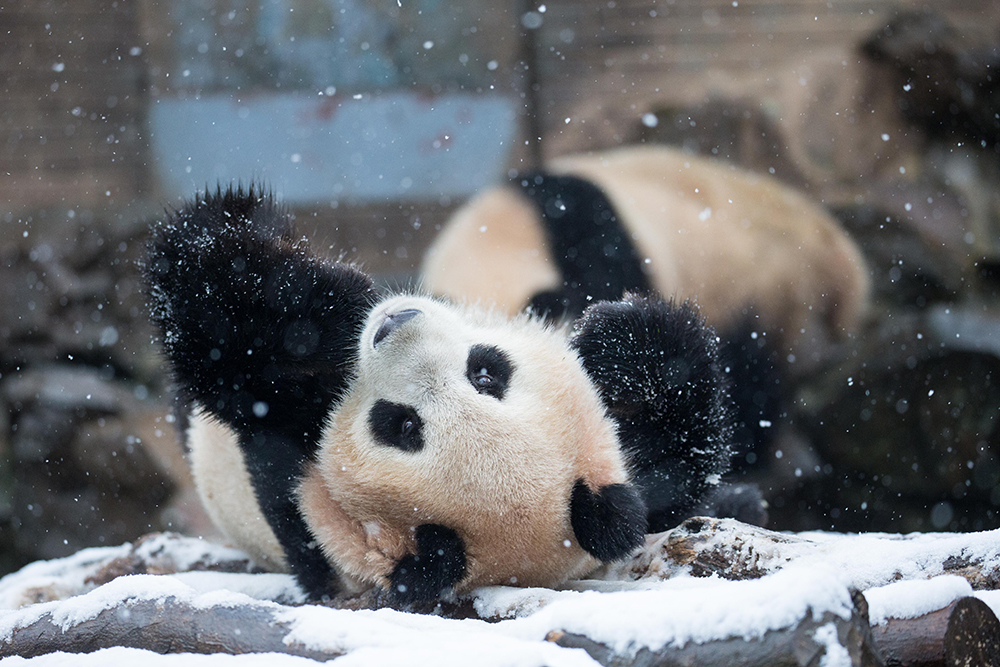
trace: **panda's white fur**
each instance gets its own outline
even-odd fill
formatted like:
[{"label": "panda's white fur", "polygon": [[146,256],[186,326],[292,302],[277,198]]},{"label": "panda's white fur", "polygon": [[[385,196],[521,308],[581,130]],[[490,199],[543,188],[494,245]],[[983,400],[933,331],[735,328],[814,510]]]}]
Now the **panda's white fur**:
[{"label": "panda's white fur", "polygon": [[146,267],[152,310],[178,385],[191,463],[199,494],[220,530],[265,568],[292,571],[313,598],[377,585],[402,602],[427,600],[446,590],[496,584],[551,586],[623,556],[640,543],[648,521],[675,521],[697,501],[728,464],[729,415],[725,402],[727,386],[715,355],[715,337],[690,307],[637,297],[594,306],[579,322],[572,337],[528,314],[514,317],[414,294],[375,296],[370,278],[352,266],[318,259],[292,237],[284,212],[258,191],[231,190],[200,196],[155,229]]},{"label": "panda's white fur", "polygon": [[195,486],[202,504],[212,521],[232,543],[244,550],[256,563],[270,570],[283,571],[287,569],[283,550],[258,505],[244,459],[234,431],[206,412],[201,405],[193,406],[189,425],[184,436],[188,449],[188,458]]},{"label": "panda's white fur", "polygon": [[[598,153],[563,156],[545,165],[545,174],[578,176],[598,186],[611,203],[641,256],[651,286],[662,294],[682,299],[694,298],[708,321],[723,331],[735,326],[751,305],[765,329],[778,335],[784,348],[806,362],[830,342],[857,330],[869,299],[868,274],[858,248],[829,215],[805,197],[771,177],[753,174],[718,161],[663,147],[639,146]],[[553,259],[537,207],[514,188],[503,187],[485,191],[457,211],[429,249],[421,269],[424,289],[461,302],[480,302],[510,313],[521,312],[536,294],[561,287],[564,278]]]}]

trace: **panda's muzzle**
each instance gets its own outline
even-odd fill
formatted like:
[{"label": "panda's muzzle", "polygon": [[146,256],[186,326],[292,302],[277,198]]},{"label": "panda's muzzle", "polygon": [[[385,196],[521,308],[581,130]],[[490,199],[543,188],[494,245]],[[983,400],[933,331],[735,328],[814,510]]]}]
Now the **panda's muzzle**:
[{"label": "panda's muzzle", "polygon": [[383,340],[403,324],[422,312],[416,309],[406,309],[398,312],[387,314],[385,319],[376,332],[373,341],[373,347],[377,346]]}]

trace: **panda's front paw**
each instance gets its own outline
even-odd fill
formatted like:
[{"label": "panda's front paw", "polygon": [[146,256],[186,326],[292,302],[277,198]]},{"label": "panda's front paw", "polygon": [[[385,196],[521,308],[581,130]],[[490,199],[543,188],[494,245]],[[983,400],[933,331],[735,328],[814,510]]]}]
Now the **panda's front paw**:
[{"label": "panda's front paw", "polygon": [[452,587],[464,576],[466,569],[466,557],[464,543],[454,530],[438,524],[423,524],[415,528],[416,553],[405,556],[399,561],[390,576],[390,594],[398,603],[407,604],[432,600],[440,596],[443,591]]},{"label": "panda's front paw", "polygon": [[646,527],[646,506],[634,488],[626,484],[608,484],[593,492],[582,480],[578,480],[573,489],[570,503],[572,528],[581,547],[599,560],[606,562],[622,559],[643,543]]}]

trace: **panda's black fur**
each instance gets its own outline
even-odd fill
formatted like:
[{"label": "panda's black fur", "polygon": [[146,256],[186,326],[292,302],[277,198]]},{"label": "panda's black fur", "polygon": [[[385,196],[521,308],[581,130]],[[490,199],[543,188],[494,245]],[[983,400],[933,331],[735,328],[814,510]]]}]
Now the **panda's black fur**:
[{"label": "panda's black fur", "polygon": [[[358,383],[358,348],[369,317],[386,298],[376,293],[371,279],[353,265],[318,258],[293,236],[286,213],[259,186],[200,194],[154,229],[144,269],[149,286],[151,310],[176,382],[182,411],[198,405],[212,423],[234,434],[259,509],[280,545],[287,568],[314,600],[341,592],[344,573],[331,563],[331,546],[323,543],[324,519],[304,506],[305,484],[334,449],[325,447],[325,431]],[[718,358],[715,335],[692,306],[627,294],[623,300],[597,302],[583,312],[564,354],[577,355],[609,418],[617,425],[617,441],[627,463],[628,478],[591,488],[580,479],[565,492],[573,535],[585,552],[601,562],[622,558],[640,544],[648,525],[658,529],[674,524],[692,509],[727,469],[733,420],[728,401],[728,380]],[[488,565],[471,561],[460,527],[424,521],[410,526],[409,547],[386,573],[360,576],[361,584],[382,583],[399,602],[431,599],[453,587],[492,581]],[[518,359],[502,358],[503,351],[469,360],[468,378],[479,391],[501,401],[505,393],[503,364],[519,378]],[[607,261],[619,261],[614,252],[632,252],[613,229],[605,239]],[[407,326],[398,312],[390,315],[374,337],[393,334],[382,329]],[[611,288],[611,293],[646,288],[638,271],[632,282]],[[489,383],[475,379],[481,359],[489,359]],[[388,443],[392,449],[419,451],[423,443]],[[605,224],[607,212],[596,211],[594,225]],[[529,320],[517,326],[545,328],[541,321]]]},{"label": "panda's black fur", "polygon": [[552,256],[562,277],[562,288],[535,294],[528,306],[536,313],[552,319],[568,316],[577,317],[594,301],[617,300],[625,293],[650,293],[653,286],[643,270],[641,256],[607,196],[594,183],[576,176],[532,172],[512,178],[511,186],[519,190],[533,204],[542,223]]}]

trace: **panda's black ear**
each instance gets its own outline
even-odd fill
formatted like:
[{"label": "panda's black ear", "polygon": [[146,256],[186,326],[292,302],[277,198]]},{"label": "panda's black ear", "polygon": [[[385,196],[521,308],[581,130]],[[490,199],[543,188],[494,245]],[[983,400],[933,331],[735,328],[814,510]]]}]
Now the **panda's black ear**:
[{"label": "panda's black ear", "polygon": [[719,361],[716,336],[691,303],[676,304],[658,299],[628,295],[621,301],[596,303],[577,321],[572,342],[609,413],[618,421],[620,441],[629,460],[632,476],[648,508],[650,531],[663,530],[679,522],[728,469],[730,457],[729,443],[733,426],[728,379]]}]

